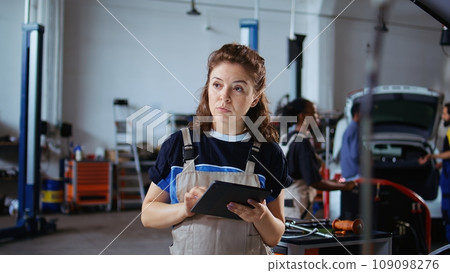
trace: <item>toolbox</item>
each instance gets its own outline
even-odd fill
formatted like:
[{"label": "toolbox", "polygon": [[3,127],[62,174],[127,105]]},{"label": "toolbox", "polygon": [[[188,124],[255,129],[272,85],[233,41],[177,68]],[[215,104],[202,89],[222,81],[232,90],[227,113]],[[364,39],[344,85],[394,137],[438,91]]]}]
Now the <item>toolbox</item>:
[{"label": "toolbox", "polygon": [[64,179],[65,185],[64,201],[62,207],[62,212],[67,213],[71,213],[84,206],[96,206],[106,210],[110,212],[112,205],[112,164],[108,161],[84,161],[66,160],[65,163]]}]

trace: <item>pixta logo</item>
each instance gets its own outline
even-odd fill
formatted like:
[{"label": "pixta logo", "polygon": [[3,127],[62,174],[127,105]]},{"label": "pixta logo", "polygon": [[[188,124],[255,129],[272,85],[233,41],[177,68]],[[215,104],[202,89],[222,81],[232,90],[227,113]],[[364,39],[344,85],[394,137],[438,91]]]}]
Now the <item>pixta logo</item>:
[{"label": "pixta logo", "polygon": [[[145,149],[150,152],[154,152],[154,148],[160,146],[171,133],[171,126],[169,122],[172,114],[164,113],[158,109],[153,109],[149,106],[145,106],[140,109],[129,116],[126,120],[126,143],[134,145],[142,149]],[[161,131],[162,128],[163,134],[158,134],[157,131]]]}]

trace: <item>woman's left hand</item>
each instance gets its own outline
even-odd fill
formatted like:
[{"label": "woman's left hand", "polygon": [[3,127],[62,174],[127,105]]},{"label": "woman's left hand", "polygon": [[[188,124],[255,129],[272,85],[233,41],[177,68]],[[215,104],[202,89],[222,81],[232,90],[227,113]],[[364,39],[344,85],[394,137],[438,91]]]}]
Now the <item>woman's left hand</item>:
[{"label": "woman's left hand", "polygon": [[229,210],[237,215],[242,219],[247,222],[252,223],[260,220],[263,216],[268,210],[265,199],[263,202],[258,202],[252,199],[247,200],[247,201],[250,206],[248,206],[240,204],[233,202],[228,203],[227,207],[228,209]]}]

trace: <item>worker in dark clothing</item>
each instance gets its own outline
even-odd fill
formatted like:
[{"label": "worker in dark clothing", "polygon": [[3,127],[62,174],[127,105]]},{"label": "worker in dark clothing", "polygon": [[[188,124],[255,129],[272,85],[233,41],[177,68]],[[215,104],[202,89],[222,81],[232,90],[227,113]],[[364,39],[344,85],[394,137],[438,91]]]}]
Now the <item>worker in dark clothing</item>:
[{"label": "worker in dark clothing", "polygon": [[[320,173],[320,171],[323,166],[322,161],[315,151],[313,146],[310,141],[311,139],[306,125],[312,122],[319,123],[318,113],[314,104],[308,100],[303,98],[299,98],[285,105],[283,113],[284,116],[297,116],[297,121],[295,131],[289,133],[287,139],[290,140],[287,155],[288,167],[289,174],[294,180],[291,186],[286,189],[287,193],[285,196],[285,215],[292,218],[311,219],[313,215],[312,210],[313,203],[316,196],[316,190],[323,190],[327,191],[334,190],[352,190],[357,184],[353,181],[349,181],[344,183],[340,183],[332,180],[323,179]],[[290,139],[295,138],[294,142]],[[308,118],[308,122],[304,121]]]},{"label": "worker in dark clothing", "polygon": [[[442,195],[441,207],[444,223],[446,235],[446,239],[450,244],[450,129],[448,129],[444,140],[442,153],[436,154],[429,154],[419,159],[419,164],[425,164],[429,159],[434,158],[438,158],[442,159],[442,168],[440,178],[440,184]],[[447,127],[450,125],[450,116],[449,112],[450,106],[450,102],[444,105],[441,117],[444,122],[444,126]]]}]

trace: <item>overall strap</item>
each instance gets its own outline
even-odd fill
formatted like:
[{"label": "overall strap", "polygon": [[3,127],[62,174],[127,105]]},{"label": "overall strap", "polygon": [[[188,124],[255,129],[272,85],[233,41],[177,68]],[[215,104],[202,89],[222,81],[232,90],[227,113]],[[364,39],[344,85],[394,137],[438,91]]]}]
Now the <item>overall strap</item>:
[{"label": "overall strap", "polygon": [[183,158],[184,166],[183,171],[187,168],[194,170],[195,170],[195,166],[194,162],[195,154],[189,130],[189,128],[182,128],[181,131],[182,131],[183,141]]},{"label": "overall strap", "polygon": [[256,159],[255,159],[260,150],[261,145],[262,144],[258,142],[254,142],[248,156],[248,158],[246,166],[245,173],[253,174],[254,172],[255,165]]},{"label": "overall strap", "polygon": [[285,144],[283,143],[287,143],[284,145],[289,146],[290,146],[291,143],[294,142],[299,134],[300,133],[296,133],[292,135],[291,138],[288,139],[288,134],[284,134],[281,136],[280,137],[279,143],[283,145]]}]

